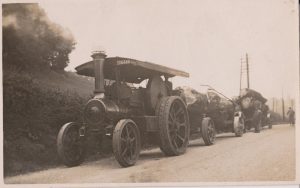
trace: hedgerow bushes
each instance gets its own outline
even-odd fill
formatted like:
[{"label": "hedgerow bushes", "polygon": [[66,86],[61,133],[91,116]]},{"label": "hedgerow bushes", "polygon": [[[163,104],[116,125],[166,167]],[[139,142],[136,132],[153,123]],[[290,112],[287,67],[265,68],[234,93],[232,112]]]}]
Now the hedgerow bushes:
[{"label": "hedgerow bushes", "polygon": [[40,168],[58,163],[58,158],[56,150],[56,137],[59,130],[62,125],[70,121],[77,121],[81,122],[81,111],[88,98],[80,96],[75,91],[69,91],[43,85],[31,75],[27,73],[14,71],[5,71],[3,75],[3,117],[4,123],[3,127],[4,135],[4,171],[5,175],[25,172]]},{"label": "hedgerow bushes", "polygon": [[71,121],[80,121],[80,115],[83,105],[88,99],[89,92],[93,92],[90,88],[93,86],[87,79],[66,73],[64,69],[69,63],[69,55],[75,46],[75,39],[69,30],[51,21],[44,10],[36,3],[8,3],[2,5],[2,11],[3,49],[2,53],[3,83],[3,117],[4,123],[3,127],[4,135],[4,174],[7,175],[43,168],[48,165],[57,164],[58,160],[55,141],[59,128],[65,123]]}]

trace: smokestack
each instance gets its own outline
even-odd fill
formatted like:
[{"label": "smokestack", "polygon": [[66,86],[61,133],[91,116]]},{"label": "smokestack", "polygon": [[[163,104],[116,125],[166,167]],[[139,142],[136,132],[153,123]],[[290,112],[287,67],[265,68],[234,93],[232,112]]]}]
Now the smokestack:
[{"label": "smokestack", "polygon": [[95,82],[95,91],[94,89],[95,98],[103,98],[104,96],[104,91],[105,93],[104,86],[104,73],[103,71],[104,63],[106,56],[106,55],[104,51],[97,51],[93,52],[91,57],[93,58],[94,64]]}]

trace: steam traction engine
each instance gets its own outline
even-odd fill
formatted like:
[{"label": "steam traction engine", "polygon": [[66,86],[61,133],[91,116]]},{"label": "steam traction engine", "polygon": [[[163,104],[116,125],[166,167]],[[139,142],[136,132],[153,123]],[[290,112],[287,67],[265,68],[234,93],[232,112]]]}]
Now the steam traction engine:
[{"label": "steam traction engine", "polygon": [[75,166],[80,164],[84,158],[86,137],[96,133],[111,137],[113,150],[115,157],[121,166],[125,167],[134,165],[138,159],[142,143],[148,142],[156,142],[164,153],[169,156],[179,155],[185,153],[188,142],[190,130],[186,104],[181,97],[175,95],[176,92],[172,89],[172,84],[168,79],[175,76],[189,77],[188,73],[152,63],[140,61],[128,58],[114,57],[106,58],[104,51],[94,52],[92,56],[93,60],[76,67],[77,74],[95,78],[95,85],[94,96],[85,106],[83,115],[84,122],[79,123],[73,122],[68,123],[62,126],[57,137],[57,142],[58,154],[66,166]]},{"label": "steam traction engine", "polygon": [[245,118],[245,132],[247,128],[249,131],[253,126],[255,130],[255,133],[259,133],[262,127],[266,125],[268,125],[270,129],[272,126],[270,120],[270,115],[268,112],[268,108],[266,104],[267,100],[267,99],[263,97],[260,93],[252,89],[250,89],[246,88],[241,91],[241,93],[237,102],[240,104],[243,114],[244,112]]}]

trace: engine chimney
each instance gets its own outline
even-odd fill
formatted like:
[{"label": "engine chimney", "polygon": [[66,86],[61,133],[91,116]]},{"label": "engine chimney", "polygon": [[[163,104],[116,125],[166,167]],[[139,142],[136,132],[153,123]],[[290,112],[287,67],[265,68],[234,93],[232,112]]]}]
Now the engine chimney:
[{"label": "engine chimney", "polygon": [[95,82],[95,91],[94,89],[95,98],[103,98],[104,96],[104,91],[105,93],[104,86],[104,70],[103,72],[105,57],[106,59],[106,55],[104,51],[97,51],[93,52],[91,57],[93,58],[94,64]]}]

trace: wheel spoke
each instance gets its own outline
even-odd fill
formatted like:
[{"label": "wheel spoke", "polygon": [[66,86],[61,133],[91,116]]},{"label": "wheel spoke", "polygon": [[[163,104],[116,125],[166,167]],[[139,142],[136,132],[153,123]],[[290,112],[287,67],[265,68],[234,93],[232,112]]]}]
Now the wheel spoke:
[{"label": "wheel spoke", "polygon": [[125,145],[125,149],[124,150],[121,154],[123,156],[127,153],[128,149],[127,150],[127,145]]},{"label": "wheel spoke", "polygon": [[215,132],[214,134],[215,129],[214,131],[214,125],[210,122],[209,121],[208,128],[208,135],[211,142],[213,142],[215,138]]},{"label": "wheel spoke", "polygon": [[173,129],[174,127],[174,123],[169,121],[168,124],[169,128]]},{"label": "wheel spoke", "polygon": [[130,143],[130,147],[129,145],[130,149],[130,161],[133,157],[133,147]]},{"label": "wheel spoke", "polygon": [[121,141],[126,143],[126,139],[121,137]]},{"label": "wheel spoke", "polygon": [[134,131],[130,126],[129,128],[129,132],[128,130],[129,134],[128,137],[129,135],[130,139],[133,134],[133,138],[135,134]]},{"label": "wheel spoke", "polygon": [[178,123],[179,127],[179,128],[184,127],[185,129],[186,125],[186,122],[182,123]]},{"label": "wheel spoke", "polygon": [[129,136],[128,126],[125,126],[126,134],[128,138]]},{"label": "wheel spoke", "polygon": [[177,134],[177,138],[179,138],[182,142],[183,144],[185,139],[180,135],[180,134]]},{"label": "wheel spoke", "polygon": [[67,135],[66,133],[66,142],[68,143],[72,143],[73,141],[72,133],[68,133]]},{"label": "wheel spoke", "polygon": [[168,131],[170,135],[174,135],[175,131],[176,133],[176,128],[175,130],[174,125],[171,126],[171,128],[170,126]]},{"label": "wheel spoke", "polygon": [[181,108],[180,107],[177,111],[176,109],[175,115],[177,116],[183,113],[185,111]]},{"label": "wheel spoke", "polygon": [[73,148],[78,147],[80,146],[80,142],[79,141],[75,141],[72,143],[72,147],[75,147]]},{"label": "wheel spoke", "polygon": [[130,143],[132,143],[137,139],[134,137],[132,138],[130,138]]},{"label": "wheel spoke", "polygon": [[178,149],[178,144],[177,146],[176,139],[177,138],[176,136],[173,140],[172,138],[174,146]]},{"label": "wheel spoke", "polygon": [[169,114],[169,120],[170,118],[171,122],[174,122],[176,120],[173,113],[172,112],[171,110]]},{"label": "wheel spoke", "polygon": [[176,149],[178,148],[178,146],[176,142],[177,136],[175,135],[171,137],[171,141]]}]

